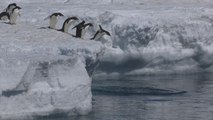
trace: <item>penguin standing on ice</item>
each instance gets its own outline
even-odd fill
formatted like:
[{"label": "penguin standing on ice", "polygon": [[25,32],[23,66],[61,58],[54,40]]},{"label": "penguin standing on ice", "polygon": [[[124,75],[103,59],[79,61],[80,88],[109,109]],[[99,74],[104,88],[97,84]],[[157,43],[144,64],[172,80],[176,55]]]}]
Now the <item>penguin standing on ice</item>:
[{"label": "penguin standing on ice", "polygon": [[18,5],[16,3],[12,3],[8,5],[7,8],[5,8],[3,12],[0,13],[0,20],[9,20],[10,19],[10,15],[12,12],[12,10]]},{"label": "penguin standing on ice", "polygon": [[0,20],[9,20],[10,18],[10,17],[9,13],[5,12],[1,12],[3,13],[0,13]]},{"label": "penguin standing on ice", "polygon": [[86,23],[88,24],[84,24],[82,28],[81,34],[81,38],[85,38],[84,37],[89,27],[93,27],[94,26],[90,23]]},{"label": "penguin standing on ice", "polygon": [[14,24],[16,24],[17,18],[19,15],[20,17],[20,11],[21,7],[17,6],[14,8],[13,9],[10,15],[10,19],[9,23],[13,25]]},{"label": "penguin standing on ice", "polygon": [[100,28],[96,33],[94,36],[94,37],[91,38],[91,40],[97,40],[101,38],[102,36],[106,35],[111,36],[109,32],[103,29],[101,25],[99,25],[99,29]]},{"label": "penguin standing on ice", "polygon": [[65,16],[61,13],[57,12],[58,13],[54,13],[46,18],[46,19],[49,18],[50,19],[49,23],[49,27],[47,28],[53,29],[57,29],[55,28],[58,21],[58,17]]},{"label": "penguin standing on ice", "polygon": [[10,4],[9,4],[7,8],[6,7],[5,12],[8,12],[6,13],[11,14],[13,9],[18,5],[16,3],[12,3]]},{"label": "penguin standing on ice", "polygon": [[62,28],[58,31],[61,31],[67,33],[68,33],[70,27],[72,23],[78,20],[80,20],[76,17],[71,17],[67,18],[64,22]]},{"label": "penguin standing on ice", "polygon": [[81,38],[82,34],[82,28],[84,27],[85,21],[83,21],[71,29],[75,29],[76,27],[76,35],[72,37],[74,37]]}]

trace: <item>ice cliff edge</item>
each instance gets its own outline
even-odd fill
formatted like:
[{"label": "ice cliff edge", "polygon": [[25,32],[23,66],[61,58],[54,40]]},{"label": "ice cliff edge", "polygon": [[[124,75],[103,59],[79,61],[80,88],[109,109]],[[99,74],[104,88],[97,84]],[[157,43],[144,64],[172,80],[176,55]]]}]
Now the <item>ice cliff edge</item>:
[{"label": "ice cliff edge", "polygon": [[55,31],[34,29],[34,26],[26,25],[23,30],[22,25],[18,25],[11,30],[11,26],[5,24],[5,29],[0,31],[2,35],[0,50],[1,54],[0,59],[0,119],[26,119],[42,116],[47,116],[55,113],[69,115],[83,115],[89,113],[92,108],[91,102],[92,98],[91,89],[91,79],[88,74],[87,69],[92,75],[92,69],[91,65],[96,62],[98,55],[101,51],[102,48],[100,43],[96,42],[77,39],[73,38],[69,35]]}]

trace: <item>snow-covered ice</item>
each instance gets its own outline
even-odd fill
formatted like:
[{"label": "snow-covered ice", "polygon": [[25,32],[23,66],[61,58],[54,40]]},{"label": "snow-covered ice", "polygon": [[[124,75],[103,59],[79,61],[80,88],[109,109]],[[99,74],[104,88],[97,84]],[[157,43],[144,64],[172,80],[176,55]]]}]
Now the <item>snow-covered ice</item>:
[{"label": "snow-covered ice", "polygon": [[[0,1],[0,7],[2,10],[10,3],[15,2],[22,7],[21,14],[16,25],[5,24],[2,20],[0,24],[0,91],[0,119],[7,118],[42,116],[53,114],[56,112],[63,112],[69,115],[78,114],[85,114],[91,111],[91,79],[90,77],[97,67],[94,77],[133,75],[148,75],[171,74],[189,74],[207,72],[213,72],[213,10],[212,8],[213,2],[209,0],[169,0],[135,0],[133,1],[127,0],[38,0],[34,1],[28,0],[9,0],[5,1]],[[56,27],[60,29],[67,16],[75,16],[87,22],[93,23],[94,27],[89,30],[84,39],[77,39],[68,34],[53,30],[38,28],[48,26],[48,21],[43,19],[55,12],[62,12],[66,17],[60,18]],[[106,36],[101,41],[91,41],[89,40],[94,34],[100,24],[111,33],[112,37]],[[70,29],[69,33],[74,34],[74,31]]]},{"label": "snow-covered ice", "polygon": [[[95,63],[99,54],[103,51],[103,45],[99,42],[76,39],[67,34],[58,31],[45,29],[38,29],[39,27],[30,23],[21,22],[16,25],[10,25],[2,22],[1,25],[3,29],[0,30],[1,37],[0,48],[0,115],[0,119],[10,119],[14,118],[18,119],[31,118],[39,116],[48,116],[57,112],[69,115],[84,115],[90,112],[92,108],[91,102],[92,98],[91,89],[91,79],[85,68],[91,64]],[[88,70],[92,71],[92,66]]]}]

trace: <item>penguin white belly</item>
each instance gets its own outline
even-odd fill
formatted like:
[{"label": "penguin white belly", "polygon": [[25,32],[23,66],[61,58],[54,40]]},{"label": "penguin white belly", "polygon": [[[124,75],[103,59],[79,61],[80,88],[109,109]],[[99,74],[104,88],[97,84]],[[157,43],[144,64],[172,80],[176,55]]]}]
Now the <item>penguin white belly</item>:
[{"label": "penguin white belly", "polygon": [[64,32],[67,33],[68,33],[70,27],[73,21],[69,21],[71,22],[65,24],[64,28]]},{"label": "penguin white belly", "polygon": [[82,30],[81,38],[85,38],[84,37],[89,27],[88,25],[87,27],[86,27],[83,29]]},{"label": "penguin white belly", "polygon": [[19,16],[19,12],[20,11],[16,10],[12,12],[10,16],[10,24],[16,24],[17,17]]},{"label": "penguin white belly", "polygon": [[98,33],[96,37],[95,36],[94,40],[98,40],[102,37],[104,37],[102,36],[106,34],[103,32],[102,33]]},{"label": "penguin white belly", "polygon": [[52,16],[50,19],[49,26],[50,28],[55,29],[56,27],[57,21],[58,21],[56,16]]}]

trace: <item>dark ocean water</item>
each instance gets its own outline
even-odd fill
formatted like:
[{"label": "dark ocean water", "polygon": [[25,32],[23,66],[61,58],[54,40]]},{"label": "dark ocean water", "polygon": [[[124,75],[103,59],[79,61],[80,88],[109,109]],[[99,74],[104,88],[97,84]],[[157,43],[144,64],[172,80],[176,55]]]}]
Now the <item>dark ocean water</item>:
[{"label": "dark ocean water", "polygon": [[133,77],[116,79],[100,80],[93,80],[93,111],[89,115],[83,116],[79,116],[68,118],[58,118],[44,119],[47,120],[213,120],[213,75],[209,74],[202,74],[198,75],[177,76],[175,75],[169,76],[139,77]]}]

